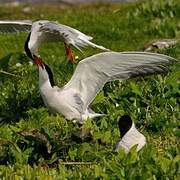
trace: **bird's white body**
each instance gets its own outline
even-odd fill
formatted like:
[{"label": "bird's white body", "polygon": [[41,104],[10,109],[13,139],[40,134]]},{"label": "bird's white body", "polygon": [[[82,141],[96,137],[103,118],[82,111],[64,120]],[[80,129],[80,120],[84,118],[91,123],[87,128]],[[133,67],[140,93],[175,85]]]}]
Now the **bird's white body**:
[{"label": "bird's white body", "polygon": [[117,143],[116,147],[116,151],[118,151],[120,149],[124,149],[124,150],[127,154],[133,146],[137,145],[137,151],[138,151],[146,144],[146,140],[145,136],[136,129],[134,122],[133,123],[131,127],[127,133],[123,136],[121,140]]},{"label": "bird's white body", "polygon": [[45,67],[48,65],[38,65],[39,71],[39,86],[41,95],[45,104],[50,111],[63,114],[66,118],[70,120],[74,119],[78,120],[82,122],[88,118],[93,118],[98,116],[102,116],[104,114],[98,114],[94,112],[90,109],[90,105],[99,91],[102,89],[105,83],[110,81],[117,80],[122,80],[142,75],[157,73],[165,71],[167,66],[175,61],[174,59],[168,56],[153,53],[137,52],[125,52],[121,53],[115,52],[105,52],[86,58],[79,63],[72,77],[68,83],[62,88],[52,85],[51,79],[53,79],[53,75],[49,67]]},{"label": "bird's white body", "polygon": [[[77,108],[78,108],[77,104],[76,104],[74,96],[75,96],[75,92],[72,91],[74,90],[67,90],[64,91],[55,86],[56,87],[51,88],[49,82],[46,82],[42,85],[40,85],[40,93],[42,97],[45,104],[52,113],[61,112],[67,119],[71,120],[72,118],[75,119],[81,119],[81,115]],[[77,106],[73,106],[74,103]]]},{"label": "bird's white body", "polygon": [[[76,90],[71,88],[69,89],[58,88],[57,86],[52,87],[49,80],[47,78],[47,80],[43,82],[40,80],[39,83],[39,87],[41,96],[47,108],[53,113],[60,113],[66,117],[66,119],[71,120],[79,120],[80,123],[84,122],[82,121],[84,120],[88,118],[88,117],[91,118],[99,116],[101,116],[104,114],[97,114],[87,108],[83,110],[83,103],[81,97],[81,96]],[[39,73],[40,78],[38,79],[41,79],[42,76],[41,75],[42,70],[40,66]]]},{"label": "bird's white body", "polygon": [[77,119],[81,121],[82,120],[87,118],[90,114],[88,110],[86,108],[83,112],[83,103],[80,96],[76,90],[72,88],[67,89],[63,88],[62,89],[56,86],[54,86],[52,87],[47,73],[46,72],[40,65],[39,68],[39,85],[40,93],[45,104],[52,113],[56,113],[59,112],[65,116],[68,120]]}]

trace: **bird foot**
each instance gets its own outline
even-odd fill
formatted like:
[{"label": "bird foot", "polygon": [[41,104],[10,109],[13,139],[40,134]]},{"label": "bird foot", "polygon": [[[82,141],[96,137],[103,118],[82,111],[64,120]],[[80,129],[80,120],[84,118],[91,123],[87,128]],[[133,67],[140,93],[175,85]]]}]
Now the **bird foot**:
[{"label": "bird foot", "polygon": [[72,50],[69,46],[68,47],[66,43],[65,45],[66,55],[69,61],[73,63],[75,63],[75,56]]}]

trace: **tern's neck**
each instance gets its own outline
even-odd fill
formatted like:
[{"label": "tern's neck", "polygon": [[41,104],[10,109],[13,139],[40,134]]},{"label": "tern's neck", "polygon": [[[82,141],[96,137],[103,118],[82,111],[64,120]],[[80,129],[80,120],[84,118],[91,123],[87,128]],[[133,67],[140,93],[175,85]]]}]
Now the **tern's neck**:
[{"label": "tern's neck", "polygon": [[138,137],[142,135],[141,134],[136,128],[134,122],[133,122],[132,126],[129,130],[123,137],[128,138],[126,137],[133,138],[131,137],[136,138],[140,138]]},{"label": "tern's neck", "polygon": [[49,78],[44,78],[43,74],[41,74],[43,73],[39,71],[39,87],[44,89],[44,88],[48,89],[52,88]]},{"label": "tern's neck", "polygon": [[43,69],[40,65],[39,68],[39,86],[42,87],[42,86],[48,88],[53,88],[54,84],[55,85],[54,83],[53,74],[50,68],[45,64],[43,65]]}]

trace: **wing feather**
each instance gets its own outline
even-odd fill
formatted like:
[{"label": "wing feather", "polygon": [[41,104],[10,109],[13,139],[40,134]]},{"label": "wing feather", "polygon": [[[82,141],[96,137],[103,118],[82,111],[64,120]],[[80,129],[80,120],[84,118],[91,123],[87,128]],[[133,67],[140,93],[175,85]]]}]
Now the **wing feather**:
[{"label": "wing feather", "polygon": [[81,51],[81,47],[91,46],[95,48],[98,48],[104,50],[109,50],[101,46],[97,45],[89,41],[93,39],[92,37],[88,36],[81,32],[75,29],[65,25],[54,22],[46,22],[40,27],[40,31],[46,33],[46,36],[54,36],[54,40],[58,40],[62,41],[62,40],[68,44],[72,45],[73,46],[79,50]]},{"label": "wing feather", "polygon": [[146,75],[148,74],[161,73],[167,70],[167,66],[171,64],[176,61],[175,59],[165,55],[155,53],[139,52],[121,52],[123,53],[115,52],[104,52],[87,58],[81,61],[78,65],[70,81],[66,84],[65,89],[71,88],[75,89],[82,99],[84,106],[85,110],[93,100],[97,94],[103,87],[105,83],[110,81],[117,80],[122,80],[127,79],[133,77]]},{"label": "wing feather", "polygon": [[32,24],[32,21],[28,20],[11,21],[9,21],[11,20],[0,20],[0,33],[8,33],[23,32],[29,32],[31,28]]}]

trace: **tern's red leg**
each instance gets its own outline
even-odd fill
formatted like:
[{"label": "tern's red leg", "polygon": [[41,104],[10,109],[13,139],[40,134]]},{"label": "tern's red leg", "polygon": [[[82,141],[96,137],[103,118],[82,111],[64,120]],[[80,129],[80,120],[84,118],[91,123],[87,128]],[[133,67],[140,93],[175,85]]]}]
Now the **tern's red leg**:
[{"label": "tern's red leg", "polygon": [[68,59],[73,63],[75,63],[75,56],[71,48],[65,43],[64,42],[65,46],[66,54]]}]

